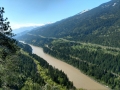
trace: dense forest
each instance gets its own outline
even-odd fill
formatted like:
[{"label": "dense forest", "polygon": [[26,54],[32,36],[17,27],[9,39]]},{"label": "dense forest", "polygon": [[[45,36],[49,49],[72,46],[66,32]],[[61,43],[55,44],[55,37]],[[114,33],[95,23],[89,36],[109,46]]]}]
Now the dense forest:
[{"label": "dense forest", "polygon": [[44,51],[45,52],[55,57],[60,59],[69,64],[74,65],[72,66],[76,67],[81,70],[86,74],[91,76],[100,82],[106,84],[112,88],[112,89],[119,90],[120,88],[120,78],[119,80],[120,74],[120,50],[117,50],[112,48],[108,48],[97,46],[92,46],[94,45],[80,43],[68,42],[60,40],[59,42],[57,41],[55,41],[47,46],[43,47]]},{"label": "dense forest", "polygon": [[16,38],[19,40],[22,40],[28,43],[38,46],[42,47],[44,51],[45,52],[57,58],[58,58],[67,63],[70,64],[79,69],[84,73],[90,76],[99,82],[104,84],[108,86],[113,89],[118,90],[120,89],[120,39],[119,41],[120,35],[120,16],[120,0],[112,0],[110,1],[90,10],[84,13],[80,14],[80,13],[66,19],[64,19],[55,23],[44,26],[33,30],[20,37]]},{"label": "dense forest", "polygon": [[[119,48],[115,48],[111,47],[103,46],[95,44],[88,43],[74,42],[68,40],[62,39],[55,39],[50,42],[52,43],[46,43],[46,42],[48,39],[45,40],[45,37],[42,45],[44,44],[43,48],[44,52],[49,54],[69,64],[74,66],[75,67],[79,69],[84,73],[90,76],[95,79],[99,82],[108,86],[113,89],[118,90],[120,89],[120,78],[119,80],[120,74],[120,50]],[[30,43],[34,45],[41,46],[41,43],[37,42],[31,42],[31,41],[27,43]]]},{"label": "dense forest", "polygon": [[[11,54],[9,53],[8,52],[4,58],[3,55],[5,54],[0,54],[0,63],[1,61],[0,68],[1,68],[0,71],[0,89],[3,90],[35,90],[33,89],[37,90],[39,89],[43,90],[43,88],[48,88],[46,87],[52,88],[48,90],[64,90],[71,89],[75,90],[75,87],[74,87],[72,82],[70,82],[67,76],[64,72],[60,71],[59,70],[54,68],[50,65],[43,59],[34,54],[32,54],[32,49],[29,45],[20,43],[18,41],[18,45],[22,47],[22,50],[20,47],[16,46],[16,51]],[[0,53],[5,53],[2,50],[2,45],[0,49],[1,50]],[[7,48],[6,46],[5,48]],[[24,50],[26,51],[23,51]]]}]

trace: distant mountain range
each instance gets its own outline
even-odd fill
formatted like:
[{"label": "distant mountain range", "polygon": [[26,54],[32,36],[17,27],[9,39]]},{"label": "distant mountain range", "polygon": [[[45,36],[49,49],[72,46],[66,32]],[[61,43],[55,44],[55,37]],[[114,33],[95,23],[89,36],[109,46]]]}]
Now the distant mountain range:
[{"label": "distant mountain range", "polygon": [[[35,28],[37,29],[28,33],[35,34],[37,36],[41,35],[47,37],[63,38],[71,40],[86,42],[94,43],[104,45],[111,46],[120,47],[120,40],[119,42],[120,34],[119,36],[120,30],[120,0],[110,0],[112,1],[103,4],[99,6],[81,14],[78,14],[74,16],[68,18],[46,26],[38,28]],[[29,36],[30,35],[25,35],[21,37],[24,38],[28,38]]]},{"label": "distant mountain range", "polygon": [[30,30],[36,27],[30,26],[28,27],[22,27],[17,29],[13,29],[13,33],[17,34],[25,31]]}]

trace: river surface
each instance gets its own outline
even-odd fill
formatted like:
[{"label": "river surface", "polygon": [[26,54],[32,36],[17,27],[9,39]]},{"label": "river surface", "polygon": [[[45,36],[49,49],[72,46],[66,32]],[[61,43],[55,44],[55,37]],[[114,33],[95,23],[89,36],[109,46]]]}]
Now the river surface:
[{"label": "river surface", "polygon": [[53,57],[45,53],[44,53],[42,48],[31,45],[32,49],[33,49],[33,53],[34,53],[46,60],[48,63],[54,67],[59,69],[60,70],[64,71],[64,73],[66,73],[70,81],[73,81],[74,86],[77,88],[83,88],[89,90],[109,90],[109,88],[105,87],[107,86],[102,85],[89,77],[81,72],[76,68],[62,61],[60,61],[60,60]]}]

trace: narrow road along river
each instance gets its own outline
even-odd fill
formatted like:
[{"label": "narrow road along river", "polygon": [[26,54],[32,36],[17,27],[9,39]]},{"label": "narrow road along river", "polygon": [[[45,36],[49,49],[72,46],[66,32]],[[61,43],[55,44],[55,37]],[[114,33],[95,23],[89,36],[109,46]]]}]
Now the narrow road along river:
[{"label": "narrow road along river", "polygon": [[74,86],[77,88],[83,88],[89,90],[108,90],[110,89],[105,86],[100,84],[86,75],[84,74],[74,67],[68,64],[53,57],[45,53],[44,53],[42,48],[31,45],[32,49],[33,49],[33,53],[34,53],[46,60],[48,63],[54,67],[59,69],[60,70],[64,71],[64,73],[66,73],[70,81],[73,81]]}]

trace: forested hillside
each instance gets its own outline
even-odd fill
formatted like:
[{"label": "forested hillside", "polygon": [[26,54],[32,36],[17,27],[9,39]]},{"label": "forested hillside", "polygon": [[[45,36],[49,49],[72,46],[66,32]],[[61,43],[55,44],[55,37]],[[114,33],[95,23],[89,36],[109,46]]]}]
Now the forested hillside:
[{"label": "forested hillside", "polygon": [[2,9],[0,6],[0,90],[71,90],[76,90],[71,80],[70,82],[66,74],[61,70],[59,70],[53,67],[46,62],[46,61],[35,54],[32,53],[32,49],[29,45],[21,43],[11,37],[15,35],[12,32],[12,30],[9,25],[10,22],[7,21],[7,17],[5,20],[3,16],[4,10],[3,6]]},{"label": "forested hillside", "polygon": [[[35,30],[28,33],[33,34],[37,36],[41,35],[47,37],[64,38],[71,40],[78,41],[94,43],[103,45],[110,46],[120,47],[120,41],[119,43],[120,34],[119,36],[120,30],[120,16],[119,18],[120,12],[120,0],[111,0],[110,2],[106,3],[103,4],[84,13],[80,14],[78,14],[74,16],[68,18],[57,22],[43,27],[38,28]],[[26,37],[26,35],[25,35],[19,38],[29,38],[28,37],[28,36]]]},{"label": "forested hillside", "polygon": [[39,44],[39,40],[36,40],[35,37],[30,37],[32,38],[30,39],[34,38],[32,39],[36,42],[32,42],[32,40],[28,40],[27,42],[31,44],[43,47],[44,52],[45,52],[69,64],[70,64],[79,69],[84,73],[90,76],[99,82],[108,86],[113,89],[118,90],[120,89],[120,78],[119,80],[120,74],[120,49],[118,48],[116,48],[104,46],[88,43],[83,43],[79,42],[71,41],[64,39],[55,39],[41,38],[40,42]]},{"label": "forested hillside", "polygon": [[[74,88],[72,81],[71,83],[68,78],[64,72],[60,71],[59,70],[54,68],[50,65],[43,59],[34,54],[32,54],[32,49],[29,45],[20,43],[19,42],[17,47],[16,44],[11,41],[13,40],[8,38],[9,42],[9,46],[7,42],[6,43],[5,45],[0,45],[0,89],[3,90],[36,90],[41,89],[39,90],[44,90],[45,87],[48,90],[64,90],[71,89],[75,90],[75,86]],[[5,42],[4,39],[3,41]],[[10,48],[8,47],[11,46]],[[21,47],[18,47],[19,46]]]},{"label": "forested hillside", "polygon": [[60,59],[65,62],[72,65],[77,68],[84,72],[86,74],[92,77],[98,81],[102,83],[107,85],[108,86],[113,89],[118,90],[120,89],[120,70],[120,49],[117,49],[105,47],[94,45],[83,43],[79,43],[71,42],[63,40],[56,40],[47,46],[43,47],[44,51],[45,52],[55,57]]},{"label": "forested hillside", "polygon": [[22,40],[28,43],[38,46],[43,47],[44,52],[45,52],[57,58],[58,58],[67,63],[70,64],[79,69],[84,73],[90,76],[99,82],[108,86],[113,89],[118,90],[120,89],[120,39],[119,41],[120,35],[120,7],[120,0],[110,0],[112,1],[103,4],[84,13],[80,14],[80,13],[68,18],[46,26],[38,28],[37,29],[30,32],[29,32],[21,37],[17,38],[18,40]]}]

